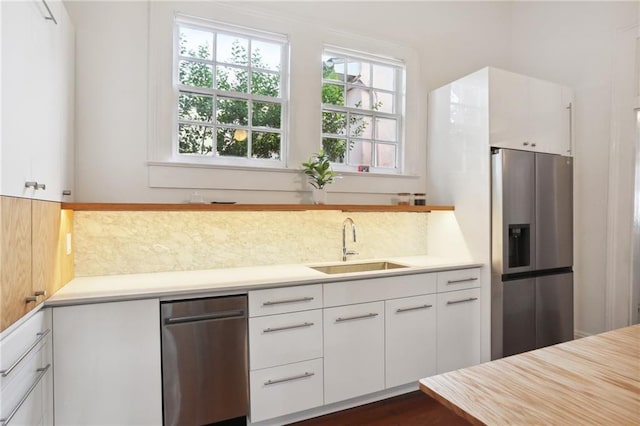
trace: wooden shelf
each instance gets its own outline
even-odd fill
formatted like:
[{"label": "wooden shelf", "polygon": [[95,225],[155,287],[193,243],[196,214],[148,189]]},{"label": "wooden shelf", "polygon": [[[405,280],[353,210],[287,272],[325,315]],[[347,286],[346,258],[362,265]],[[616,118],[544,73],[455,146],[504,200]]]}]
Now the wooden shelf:
[{"label": "wooden shelf", "polygon": [[62,209],[78,211],[296,211],[319,210],[336,210],[346,212],[417,212],[444,211],[454,211],[454,206],[436,206],[430,205],[424,206],[402,205],[331,205],[295,204],[185,204],[108,203],[62,203]]}]

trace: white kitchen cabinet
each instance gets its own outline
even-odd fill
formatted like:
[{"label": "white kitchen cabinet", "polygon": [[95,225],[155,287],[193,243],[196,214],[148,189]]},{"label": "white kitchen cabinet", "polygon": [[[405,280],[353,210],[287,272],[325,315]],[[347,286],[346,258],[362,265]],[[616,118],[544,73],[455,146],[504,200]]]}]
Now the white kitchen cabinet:
[{"label": "white kitchen cabinet", "polygon": [[488,84],[490,146],[543,152],[568,156],[572,155],[571,136],[571,90],[561,85],[498,69],[490,68]]},{"label": "white kitchen cabinet", "polygon": [[403,385],[436,374],[436,295],[433,294],[385,301],[385,382],[387,388]]},{"label": "white kitchen cabinet", "polygon": [[[72,191],[73,162],[74,37],[74,30],[63,3],[58,0],[47,1],[1,2],[2,36],[2,77],[0,85],[2,108],[2,131],[0,140],[2,175],[0,181],[0,190],[3,195],[34,198],[55,201],[63,201],[63,191]],[[52,15],[56,20],[48,19]]]},{"label": "white kitchen cabinet", "polygon": [[326,404],[340,401],[385,389],[384,330],[384,302],[375,302],[328,308],[324,310],[324,399]]},{"label": "white kitchen cabinet", "polygon": [[0,376],[0,424],[9,424],[13,426],[22,425],[28,426],[53,424],[53,392],[51,342],[51,312],[47,309],[38,312],[4,336],[0,342],[0,371],[4,372]]},{"label": "white kitchen cabinet", "polygon": [[81,305],[53,308],[55,385],[55,422],[56,426],[73,425],[161,425],[162,421],[160,315],[158,299]]},{"label": "white kitchen cabinet", "polygon": [[437,294],[437,373],[439,374],[473,365],[480,363],[480,347],[481,343],[480,324],[480,287],[463,290],[446,292]]}]

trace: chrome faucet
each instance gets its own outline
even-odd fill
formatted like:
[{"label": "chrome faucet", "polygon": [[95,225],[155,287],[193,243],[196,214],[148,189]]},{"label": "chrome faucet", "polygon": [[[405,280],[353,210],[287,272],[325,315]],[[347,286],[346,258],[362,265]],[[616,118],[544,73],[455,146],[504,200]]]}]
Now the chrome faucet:
[{"label": "chrome faucet", "polygon": [[356,242],[356,229],[354,221],[348,216],[343,222],[342,235],[342,261],[346,261],[348,256],[353,255],[359,254],[353,250],[347,250],[346,241],[346,232],[347,224],[351,224],[352,236],[353,242]]}]

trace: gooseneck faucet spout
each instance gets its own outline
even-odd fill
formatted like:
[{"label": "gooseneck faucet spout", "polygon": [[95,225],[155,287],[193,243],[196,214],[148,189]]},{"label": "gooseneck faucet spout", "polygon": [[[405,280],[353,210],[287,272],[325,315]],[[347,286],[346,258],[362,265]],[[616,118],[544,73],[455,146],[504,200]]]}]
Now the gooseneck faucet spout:
[{"label": "gooseneck faucet spout", "polygon": [[359,254],[353,250],[347,250],[346,239],[346,229],[348,224],[352,225],[351,226],[352,234],[352,238],[353,242],[357,242],[356,235],[356,227],[354,221],[349,216],[343,221],[342,236],[342,261],[346,261],[348,256]]}]

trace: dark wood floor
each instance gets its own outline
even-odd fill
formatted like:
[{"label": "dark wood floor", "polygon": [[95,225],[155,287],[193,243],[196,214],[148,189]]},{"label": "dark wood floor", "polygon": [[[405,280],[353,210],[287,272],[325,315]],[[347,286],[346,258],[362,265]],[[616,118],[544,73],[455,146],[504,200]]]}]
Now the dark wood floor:
[{"label": "dark wood floor", "polygon": [[294,424],[300,426],[353,426],[357,425],[386,426],[427,425],[446,426],[470,425],[466,421],[449,410],[433,399],[419,391],[334,413]]}]

